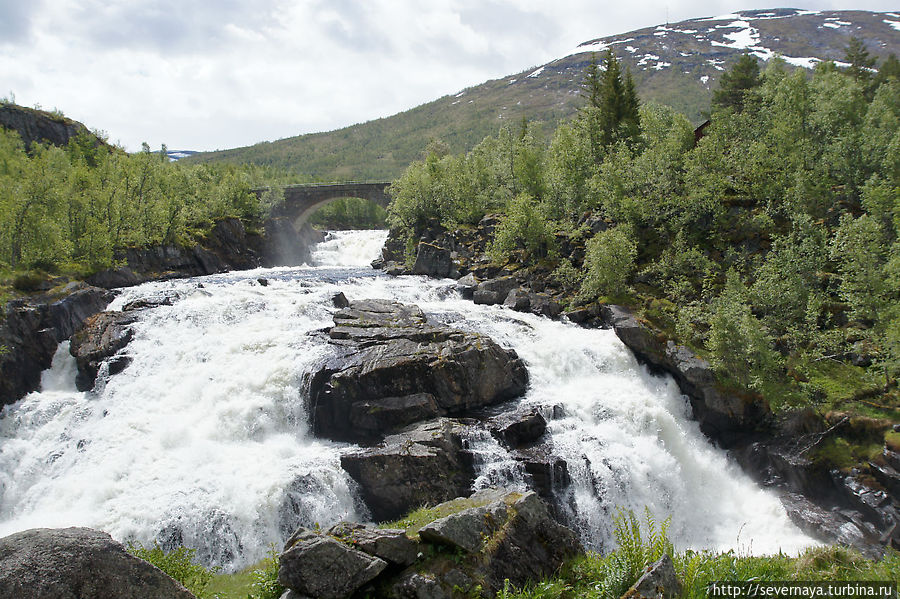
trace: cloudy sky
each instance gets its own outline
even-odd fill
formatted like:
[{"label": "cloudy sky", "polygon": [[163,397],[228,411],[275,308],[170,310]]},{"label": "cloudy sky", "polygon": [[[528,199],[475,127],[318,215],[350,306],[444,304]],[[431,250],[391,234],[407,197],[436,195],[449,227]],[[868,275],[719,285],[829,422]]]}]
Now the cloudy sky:
[{"label": "cloudy sky", "polygon": [[221,149],[340,127],[390,115],[470,86],[548,62],[586,40],[662,23],[747,9],[786,6],[819,10],[862,9],[880,11],[896,10],[896,0],[810,0],[802,2],[633,0],[629,2],[581,0],[0,0],[0,94],[24,105],[58,109],[134,151],[145,141],[155,148],[164,143],[171,149]]}]

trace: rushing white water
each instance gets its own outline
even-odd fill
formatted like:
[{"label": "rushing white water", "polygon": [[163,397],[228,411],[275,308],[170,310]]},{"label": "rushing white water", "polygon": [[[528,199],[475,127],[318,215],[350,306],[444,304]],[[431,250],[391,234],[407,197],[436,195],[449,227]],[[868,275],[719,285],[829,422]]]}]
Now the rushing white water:
[{"label": "rushing white water", "polygon": [[[385,232],[341,232],[319,246],[313,257],[321,266],[254,270],[187,280],[152,283],[124,290],[111,306],[113,310],[136,298],[170,297],[173,303],[142,312],[127,352],[134,362],[88,394],[74,391],[74,363],[64,342],[43,379],[43,388],[4,410],[0,419],[0,535],[31,527],[82,525],[103,529],[119,539],[195,547],[203,561],[235,568],[255,561],[299,525],[330,524],[344,518],[367,518],[350,479],[339,466],[340,453],[350,446],[312,438],[304,408],[302,379],[329,350],[318,337],[307,334],[331,324],[331,295],[342,290],[349,299],[386,297],[420,305],[432,319],[486,334],[518,352],[528,365],[532,383],[521,403],[538,406],[550,419],[548,429],[554,453],[566,461],[574,482],[561,498],[584,540],[596,548],[608,546],[615,509],[649,510],[659,519],[671,516],[670,534],[683,547],[720,549],[738,547],[756,552],[794,551],[813,542],[791,524],[776,498],[756,486],[703,438],[673,380],[649,375],[610,331],[589,330],[497,307],[477,306],[460,298],[448,283],[416,277],[389,278],[364,268],[337,267],[343,254],[354,265],[364,265],[377,256]],[[474,432],[469,440],[479,468],[475,488],[499,484],[524,486],[525,473],[489,435]],[[266,288],[255,283],[261,276],[269,280]]]},{"label": "rushing white water", "polygon": [[366,267],[378,256],[387,238],[387,231],[381,230],[372,230],[368,231],[329,231],[324,242],[318,244],[313,252],[312,259],[315,266],[343,267]]}]

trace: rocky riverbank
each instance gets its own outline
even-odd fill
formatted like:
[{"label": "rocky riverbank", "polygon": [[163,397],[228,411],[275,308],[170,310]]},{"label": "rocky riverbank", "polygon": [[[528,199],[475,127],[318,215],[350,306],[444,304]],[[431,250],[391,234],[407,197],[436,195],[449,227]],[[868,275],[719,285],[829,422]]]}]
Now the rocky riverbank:
[{"label": "rocky riverbank", "polygon": [[[567,319],[582,326],[612,328],[623,343],[654,372],[672,375],[688,399],[695,419],[710,441],[730,451],[745,470],[762,485],[777,489],[790,516],[803,530],[828,542],[837,542],[855,546],[870,556],[879,554],[885,545],[900,546],[900,460],[895,449],[886,444],[880,456],[849,468],[809,454],[812,449],[838,431],[866,433],[866,422],[837,414],[830,420],[809,409],[775,415],[762,397],[721,386],[710,364],[691,349],[673,342],[664,332],[623,306],[580,303],[551,273],[551,267],[540,264],[525,268],[513,263],[498,266],[485,253],[498,221],[495,216],[487,216],[474,228],[449,231],[434,227],[419,241],[411,267],[407,265],[402,245],[394,234],[388,238],[382,257],[372,264],[392,275],[421,275],[456,279],[459,293],[479,304],[501,304],[514,310]],[[582,263],[585,247],[561,239],[562,254],[574,264]]]},{"label": "rocky riverbank", "polygon": [[[310,260],[310,249],[323,238],[322,233],[306,226],[298,232],[285,219],[272,219],[266,223],[264,233],[248,232],[240,220],[229,218],[218,222],[202,241],[193,246],[163,245],[146,248],[129,248],[118,253],[115,260],[122,265],[95,273],[84,282],[58,279],[37,286],[32,294],[9,301],[4,308],[0,329],[0,406],[12,404],[39,387],[41,372],[49,367],[57,346],[82,328],[86,320],[104,309],[114,296],[112,289],[137,285],[148,281],[206,275],[265,266],[301,264]],[[90,358],[83,357],[79,364],[79,389],[91,388],[97,373],[87,366]],[[104,322],[109,323],[112,317],[106,316]]]}]

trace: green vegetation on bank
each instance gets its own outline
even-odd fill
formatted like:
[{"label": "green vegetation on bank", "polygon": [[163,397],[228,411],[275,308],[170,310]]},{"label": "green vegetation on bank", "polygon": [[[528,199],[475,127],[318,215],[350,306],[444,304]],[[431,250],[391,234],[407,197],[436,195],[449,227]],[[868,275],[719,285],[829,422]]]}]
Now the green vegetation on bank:
[{"label": "green vegetation on bank", "polygon": [[270,173],[260,168],[223,165],[190,167],[170,162],[164,152],[152,152],[145,146],[143,151],[132,155],[103,146],[95,146],[87,135],[76,136],[65,148],[35,144],[28,153],[16,132],[1,130],[0,136],[0,269],[5,271],[27,269],[91,271],[112,265],[117,249],[166,243],[190,243],[203,236],[217,219],[235,216],[249,222],[257,222],[268,210],[266,203],[258,201],[251,189],[270,178]]},{"label": "green vegetation on bank", "polygon": [[218,569],[208,569],[195,561],[195,550],[184,547],[179,547],[170,551],[165,551],[157,543],[148,548],[139,543],[128,543],[127,548],[128,552],[137,557],[154,565],[175,580],[200,599],[210,597],[206,591],[209,584]]},{"label": "green vegetation on bank", "polygon": [[726,552],[700,551],[676,551],[666,535],[666,522],[656,524],[648,514],[642,524],[631,512],[617,516],[615,531],[618,548],[605,555],[591,553],[571,559],[555,577],[541,581],[523,589],[506,589],[497,595],[498,599],[567,599],[575,597],[587,599],[616,599],[623,596],[647,568],[665,554],[672,558],[677,576],[683,587],[678,599],[707,599],[709,585],[714,582],[835,581],[879,581],[894,582],[900,579],[900,554],[890,548],[881,561],[866,559],[854,550],[839,546],[810,548],[795,558],[786,555],[754,556],[731,550]]},{"label": "green vegetation on bank", "polygon": [[164,550],[157,543],[148,548],[139,543],[129,543],[126,547],[131,554],[154,565],[183,586],[199,599],[277,599],[286,591],[278,582],[278,554],[273,548],[268,556],[256,564],[231,574],[220,573],[218,568],[207,568],[196,562],[195,556],[196,550],[181,546],[169,551]]},{"label": "green vegetation on bank", "polygon": [[[609,111],[591,98],[614,94],[607,106],[627,100],[626,82],[608,53],[602,73],[586,76],[585,95],[589,100],[578,117],[557,127],[548,145],[536,125],[528,123],[487,138],[464,156],[430,152],[425,160],[413,163],[392,185],[388,222],[406,241],[409,252],[426,229],[437,222],[448,228],[472,226],[489,212],[503,215],[488,252],[497,263],[555,269],[553,278],[579,303],[611,300],[631,305],[669,336],[706,356],[718,371],[722,385],[768,401],[775,410],[811,405],[834,420],[844,411],[873,418],[878,422],[859,443],[882,442],[884,431],[900,418],[900,241],[900,82],[893,57],[883,61],[876,75],[867,70],[867,56],[848,48],[848,69],[822,62],[811,74],[773,58],[761,74],[753,57],[742,58],[724,79],[708,126],[698,140],[687,118],[655,103],[641,105],[638,119],[607,119]],[[585,247],[584,258],[561,248]]]},{"label": "green vegetation on bank", "polygon": [[[668,521],[656,522],[647,511],[642,521],[631,512],[620,512],[615,519],[616,548],[603,555],[591,552],[572,558],[552,577],[534,583],[522,589],[508,587],[497,594],[497,599],[618,599],[632,586],[648,567],[665,555],[672,558],[682,589],[679,599],[706,599],[708,585],[714,582],[831,581],[900,581],[900,553],[890,548],[880,560],[867,559],[854,550],[842,546],[813,547],[796,556],[781,554],[762,556],[735,551],[676,551],[667,534]],[[257,564],[232,574],[220,574],[193,563],[193,550],[181,548],[168,552],[131,545],[129,551],[155,565],[183,584],[201,599],[277,599],[286,590],[277,583],[278,563],[276,551]],[[411,538],[421,526],[446,514],[423,508],[399,521],[384,526],[407,528]],[[461,503],[456,507],[463,509],[471,506]]]}]

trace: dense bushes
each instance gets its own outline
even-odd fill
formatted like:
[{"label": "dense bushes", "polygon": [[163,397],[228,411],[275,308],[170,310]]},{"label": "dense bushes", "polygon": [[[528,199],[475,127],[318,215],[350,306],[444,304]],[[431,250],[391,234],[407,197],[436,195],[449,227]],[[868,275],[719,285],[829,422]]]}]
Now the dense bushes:
[{"label": "dense bushes", "polygon": [[[863,80],[826,62],[811,72],[791,68],[775,57],[759,75],[753,58],[743,58],[725,80],[734,83],[714,109],[709,126],[696,139],[690,122],[669,108],[648,104],[615,135],[598,135],[603,109],[591,104],[573,121],[560,125],[549,144],[540,143],[533,124],[523,124],[517,133],[505,128],[464,156],[433,155],[410,166],[391,188],[394,199],[387,219],[412,245],[431,223],[463,227],[494,211],[503,215],[489,253],[496,262],[554,260],[561,288],[579,289],[582,299],[617,297],[636,306],[662,299],[671,333],[708,356],[726,380],[766,394],[766,383],[784,379],[796,363],[829,359],[865,367],[893,385],[900,371],[900,81],[889,59],[880,74]],[[586,258],[559,254],[558,239],[581,239],[588,224],[599,233],[586,241]],[[779,386],[779,402],[797,390],[808,399],[821,396],[813,384],[794,372],[791,393]]]},{"label": "dense bushes", "polygon": [[215,220],[225,217],[238,217],[250,221],[260,218],[269,207],[249,191],[268,174],[261,168],[222,166],[185,166],[170,162],[164,152],[150,152],[149,148],[132,155],[76,137],[64,148],[36,144],[27,153],[17,133],[0,129],[0,265],[15,269],[41,268],[47,271],[74,264],[90,270],[111,265],[116,248],[186,241],[208,229]]}]

